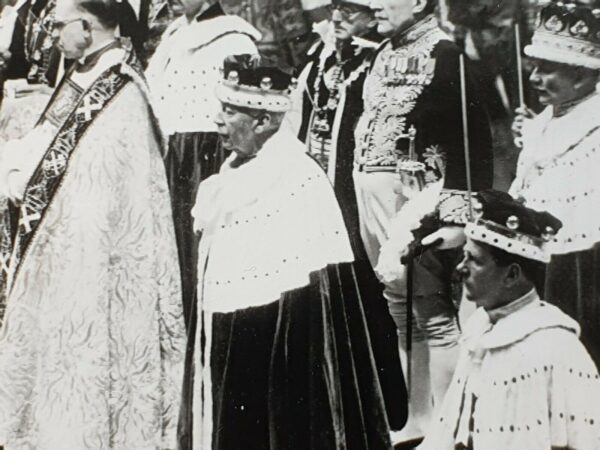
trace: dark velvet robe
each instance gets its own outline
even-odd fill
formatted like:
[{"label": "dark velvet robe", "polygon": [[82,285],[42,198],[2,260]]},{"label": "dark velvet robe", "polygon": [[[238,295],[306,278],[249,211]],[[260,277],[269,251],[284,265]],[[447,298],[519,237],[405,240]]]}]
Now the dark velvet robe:
[{"label": "dark velvet robe", "polygon": [[587,250],[565,254],[553,255],[551,261],[547,266],[545,287],[543,299],[558,306],[566,313],[578,321],[581,327],[581,339],[597,366],[600,367],[600,329],[598,325],[600,321],[600,243],[593,248]]},{"label": "dark velvet robe", "polygon": [[371,349],[370,340],[352,266],[348,264],[332,265],[312,275],[308,286],[285,293],[279,301],[263,306],[213,316],[213,341],[211,358],[214,411],[213,449],[224,450],[243,448],[249,450],[322,449],[374,450],[391,448],[388,425]]},{"label": "dark velvet robe", "polygon": [[[363,110],[362,87],[366,72],[361,66],[364,62],[368,62],[373,53],[372,49],[364,48],[358,49],[357,45],[350,45],[343,54],[348,58],[343,68],[345,78],[352,76],[357,77],[345,89],[345,100],[337,114],[341,114],[340,128],[332,132],[337,134],[336,160],[334,189],[344,220],[355,256],[354,269],[371,341],[378,375],[383,394],[388,420],[392,429],[399,430],[404,426],[407,418],[407,394],[397,347],[397,337],[396,328],[388,312],[387,305],[383,297],[383,287],[376,277],[366,255],[360,236],[358,213],[354,184],[352,176],[354,152],[354,127]],[[308,64],[311,64],[307,79],[307,90],[303,95],[302,121],[299,132],[299,138],[306,143],[310,134],[310,124],[313,108],[309,97],[314,98],[314,87],[318,72],[319,57],[324,45],[319,43],[312,51]],[[330,93],[321,81],[319,106],[326,105]],[[335,53],[327,58],[324,68],[328,70],[335,62]],[[374,32],[366,36],[374,41],[381,38]],[[330,117],[330,123],[333,124],[334,118]]]}]

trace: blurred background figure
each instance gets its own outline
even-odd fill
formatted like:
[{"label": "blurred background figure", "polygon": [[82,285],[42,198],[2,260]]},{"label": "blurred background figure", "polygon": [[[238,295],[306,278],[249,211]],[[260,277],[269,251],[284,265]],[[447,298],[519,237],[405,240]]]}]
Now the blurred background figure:
[{"label": "blurred background figure", "polygon": [[222,0],[223,9],[229,14],[236,15],[244,19],[260,31],[262,38],[256,43],[263,62],[290,72],[304,61],[305,55],[312,38],[310,15],[304,10],[302,0]]},{"label": "blurred background figure", "polygon": [[[470,59],[470,67],[480,87],[482,100],[492,124],[494,151],[494,187],[506,191],[515,175],[516,162],[518,155],[518,148],[514,145],[510,129],[515,109],[519,107],[519,94],[516,43],[515,25],[519,25],[521,44],[521,49],[530,40],[535,13],[534,0],[441,0],[447,12],[447,19],[453,26],[452,32],[458,45],[463,49]],[[526,87],[526,98],[532,98],[530,90]],[[531,71],[526,65],[525,73]]]},{"label": "blurred background figure", "polygon": [[55,46],[53,37],[55,0],[28,0],[6,5],[2,20],[5,34],[0,45],[7,46],[0,48],[3,64],[2,68],[3,98],[0,109],[0,142],[19,138],[32,129],[42,112],[64,68],[60,50]]},{"label": "blurred background figure", "polygon": [[165,31],[171,23],[179,17],[184,14],[183,6],[179,0],[146,0],[147,4],[147,37],[143,44],[142,59],[147,62],[151,59],[158,46]]}]

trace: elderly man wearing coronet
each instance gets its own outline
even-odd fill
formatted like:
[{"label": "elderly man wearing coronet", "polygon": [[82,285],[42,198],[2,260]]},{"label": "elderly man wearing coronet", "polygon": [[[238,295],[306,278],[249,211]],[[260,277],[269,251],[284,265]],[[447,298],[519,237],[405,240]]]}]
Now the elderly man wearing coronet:
[{"label": "elderly man wearing coronet", "polygon": [[423,444],[423,450],[600,449],[600,378],[591,358],[578,338],[579,325],[558,308],[540,299],[536,286],[536,280],[542,279],[546,263],[550,260],[549,243],[562,226],[561,222],[548,213],[527,208],[507,194],[499,191],[485,191],[478,194],[481,204],[475,205],[476,221],[466,225],[467,242],[464,248],[464,257],[458,268],[463,277],[466,298],[478,306],[464,328],[458,365],[438,417]]},{"label": "elderly man wearing coronet", "polygon": [[239,63],[227,63],[224,68],[224,78],[215,91],[223,107],[215,119],[224,146],[233,152],[219,172],[201,183],[193,211],[196,231],[200,232],[198,287],[198,318],[194,362],[193,437],[195,449],[212,449],[323,448],[390,449],[389,430],[357,290],[341,292],[339,278],[350,273],[353,256],[343,219],[332,188],[324,172],[305,152],[305,146],[282,124],[284,113],[290,108],[290,78],[277,69],[265,67],[249,68]]},{"label": "elderly man wearing coronet", "polygon": [[600,0],[572,2],[548,2],[540,12],[539,23],[530,45],[525,48],[525,53],[534,59],[534,69],[529,80],[545,108],[537,117],[525,108],[521,109],[515,125],[524,146],[519,158],[516,178],[511,185],[510,194],[524,198],[529,207],[546,209],[561,220],[564,226],[553,240],[553,256],[548,266],[544,297],[550,302],[558,305],[580,322],[582,329],[582,341],[588,345],[596,364],[600,364],[600,316],[597,305],[600,301],[600,217],[598,210],[600,199],[596,171],[600,164],[600,95],[597,87],[600,80]]}]

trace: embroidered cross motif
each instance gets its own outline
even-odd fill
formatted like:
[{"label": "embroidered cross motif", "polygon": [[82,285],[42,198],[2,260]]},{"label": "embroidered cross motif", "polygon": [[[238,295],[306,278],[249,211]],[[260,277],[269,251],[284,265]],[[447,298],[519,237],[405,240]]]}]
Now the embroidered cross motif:
[{"label": "embroidered cross motif", "polygon": [[85,96],[82,100],[82,104],[76,111],[77,115],[83,115],[83,120],[86,122],[92,120],[92,114],[94,111],[98,111],[102,109],[103,105],[102,103],[98,102],[91,98],[93,96]]},{"label": "embroidered cross motif", "polygon": [[23,227],[26,233],[30,233],[32,230],[32,223],[37,221],[42,217],[38,211],[34,210],[29,211],[28,204],[26,203],[21,206],[21,216],[19,220],[19,226]]},{"label": "embroidered cross motif", "polygon": [[44,169],[47,174],[49,171],[49,176],[55,177],[61,174],[64,167],[65,167],[66,161],[65,156],[57,151],[50,152],[50,154],[48,159],[44,161]]}]

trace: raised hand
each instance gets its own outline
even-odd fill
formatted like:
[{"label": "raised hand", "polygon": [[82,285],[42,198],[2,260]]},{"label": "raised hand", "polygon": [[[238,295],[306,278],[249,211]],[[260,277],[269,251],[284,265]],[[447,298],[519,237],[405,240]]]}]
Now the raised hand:
[{"label": "raised hand", "polygon": [[533,111],[526,106],[523,105],[515,110],[515,117],[512,125],[513,141],[518,148],[522,148],[523,144],[522,135],[522,130],[526,119],[533,119],[536,115]]}]

